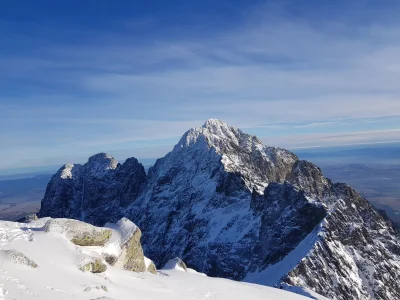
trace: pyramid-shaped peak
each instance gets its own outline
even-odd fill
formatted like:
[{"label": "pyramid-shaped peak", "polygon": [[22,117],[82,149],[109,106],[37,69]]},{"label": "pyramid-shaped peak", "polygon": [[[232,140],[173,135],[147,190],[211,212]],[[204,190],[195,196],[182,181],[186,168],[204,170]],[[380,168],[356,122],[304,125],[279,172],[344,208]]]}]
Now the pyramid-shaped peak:
[{"label": "pyramid-shaped peak", "polygon": [[225,122],[218,119],[209,119],[203,124],[202,128],[204,128],[212,132],[222,130],[222,129],[231,131],[235,131],[239,130],[237,128],[232,126]]},{"label": "pyramid-shaped peak", "polygon": [[217,119],[215,119],[211,118],[206,121],[202,127],[205,128],[210,128],[218,126],[231,127],[230,125],[229,125],[225,122],[221,120]]},{"label": "pyramid-shaped peak", "polygon": [[214,135],[216,135],[222,138],[236,139],[237,134],[239,131],[238,129],[228,124],[227,123],[217,119],[210,119],[206,121],[202,127],[204,129],[210,133]]},{"label": "pyramid-shaped peak", "polygon": [[219,153],[226,154],[236,145],[236,150],[241,149],[247,152],[251,151],[255,147],[261,148],[265,147],[260,140],[253,136],[244,132],[237,128],[217,119],[209,119],[200,127],[193,128],[187,131],[180,140],[178,144],[174,147],[174,151],[179,151],[184,148],[189,147],[202,145],[206,144],[208,148],[212,147]]}]

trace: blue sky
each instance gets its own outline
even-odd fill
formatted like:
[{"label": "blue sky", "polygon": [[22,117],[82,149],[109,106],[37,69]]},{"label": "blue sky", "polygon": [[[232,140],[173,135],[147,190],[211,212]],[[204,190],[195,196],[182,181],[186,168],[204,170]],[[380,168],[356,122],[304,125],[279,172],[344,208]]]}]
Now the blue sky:
[{"label": "blue sky", "polygon": [[22,1],[3,1],[0,5],[0,121],[0,172],[11,169],[37,167],[83,160],[93,153],[106,151],[120,159],[130,156],[148,158],[163,156],[188,128],[200,126],[209,118],[218,118],[259,136],[268,144],[292,148],[400,141],[400,19],[400,1],[224,1]]}]

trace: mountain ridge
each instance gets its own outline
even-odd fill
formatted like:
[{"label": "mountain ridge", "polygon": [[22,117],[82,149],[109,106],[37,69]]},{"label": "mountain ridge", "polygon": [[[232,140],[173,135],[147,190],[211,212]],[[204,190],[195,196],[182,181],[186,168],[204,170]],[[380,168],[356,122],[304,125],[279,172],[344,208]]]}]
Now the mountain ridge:
[{"label": "mountain ridge", "polygon": [[[40,216],[59,217],[56,206],[63,207],[62,216],[81,219],[98,225],[125,216],[137,223],[146,234],[143,238],[143,247],[147,255],[159,266],[176,256],[181,257],[190,266],[209,275],[278,286],[289,285],[307,287],[331,299],[387,299],[400,298],[399,276],[400,272],[400,245],[391,226],[370,204],[347,185],[332,182],[324,176],[318,167],[309,162],[299,160],[296,155],[284,149],[264,146],[259,139],[216,119],[210,119],[202,127],[189,129],[170,153],[158,160],[145,176],[143,166],[136,161],[129,162],[132,170],[112,161],[109,157],[95,168],[87,164],[82,167],[85,171],[69,178],[60,178],[59,171],[50,182],[43,201]],[[267,273],[277,267],[282,260],[286,265],[280,267],[280,277],[272,280]],[[387,268],[391,269],[391,278],[387,276]],[[102,174],[99,181],[95,174]],[[386,259],[379,263],[381,255]],[[368,250],[368,244],[374,251]]]}]

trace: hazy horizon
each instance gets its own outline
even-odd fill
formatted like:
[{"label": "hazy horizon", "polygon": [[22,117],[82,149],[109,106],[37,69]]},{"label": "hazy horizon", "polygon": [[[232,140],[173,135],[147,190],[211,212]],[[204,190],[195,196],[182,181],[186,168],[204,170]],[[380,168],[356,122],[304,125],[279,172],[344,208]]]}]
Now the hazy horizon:
[{"label": "hazy horizon", "polygon": [[[400,164],[400,142],[394,143],[359,144],[353,145],[343,145],[319,147],[299,148],[287,148],[291,151],[298,155],[300,159],[307,160],[315,164],[324,166],[346,164]],[[70,160],[62,161],[62,158],[43,158],[44,163],[48,159],[55,164],[48,164],[38,165],[34,167],[26,168],[0,170],[0,181],[15,178],[24,178],[27,176],[33,176],[43,174],[54,174],[63,164],[72,163],[84,164],[90,156],[102,152],[109,153],[122,164],[128,157],[136,157],[145,167],[149,167],[154,164],[156,160],[162,157],[172,150],[174,145],[170,145],[162,156],[155,157],[142,157],[133,155],[137,149],[132,149],[108,151],[102,151],[74,158],[70,158]],[[58,163],[54,162],[58,159]]]}]

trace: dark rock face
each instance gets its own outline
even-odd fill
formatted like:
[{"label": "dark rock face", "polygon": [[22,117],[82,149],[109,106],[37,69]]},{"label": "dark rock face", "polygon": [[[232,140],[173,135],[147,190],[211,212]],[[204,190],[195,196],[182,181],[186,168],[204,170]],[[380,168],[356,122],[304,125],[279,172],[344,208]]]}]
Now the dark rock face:
[{"label": "dark rock face", "polygon": [[296,162],[290,175],[287,179],[288,181],[302,190],[309,195],[315,198],[326,198],[330,196],[331,192],[331,186],[332,184],[330,180],[324,177],[322,173],[320,168],[309,162],[300,160]]},{"label": "dark rock face", "polygon": [[324,176],[319,168],[311,163],[299,160],[293,153],[283,149],[264,146],[258,139],[217,120],[210,120],[202,127],[189,130],[170,153],[158,161],[149,171],[147,178],[135,159],[125,167],[106,159],[99,163],[63,168],[55,175],[49,185],[42,205],[41,216],[53,214],[59,217],[79,218],[95,224],[102,224],[123,215],[135,221],[145,234],[142,238],[143,251],[160,267],[175,257],[181,257],[188,266],[212,276],[217,276],[277,286],[289,284],[309,288],[332,299],[400,299],[400,243],[390,223],[365,200],[345,184],[334,184]]},{"label": "dark rock face", "polygon": [[48,216],[55,218],[65,217],[77,219],[96,225],[103,225],[108,221],[118,219],[121,209],[134,201],[141,191],[142,187],[146,181],[146,175],[143,166],[134,158],[128,159],[125,163],[121,165],[112,157],[104,153],[100,153],[89,158],[89,161],[84,165],[78,165],[68,164],[61,168],[52,178],[46,189],[46,193],[41,205],[41,209],[39,213],[39,217]]},{"label": "dark rock face", "polygon": [[293,285],[306,285],[315,291],[333,299],[400,299],[399,282],[400,278],[399,251],[399,243],[389,222],[382,217],[369,203],[348,186],[344,184],[335,184],[332,189],[338,199],[324,221],[323,228],[320,238],[315,244],[309,255],[305,258],[282,280]]},{"label": "dark rock face", "polygon": [[[308,200],[304,192],[298,190],[292,185],[286,182],[284,184],[272,183],[267,187],[263,198],[264,204],[262,211],[260,231],[259,235],[260,239],[260,255],[263,260],[261,266],[266,266],[278,262],[297,246],[299,242],[305,238],[307,234],[311,232],[317,224],[319,224],[326,215],[327,211],[326,207],[320,203],[313,203]],[[293,212],[288,213],[289,209]],[[285,226],[276,226],[280,224]]]}]

